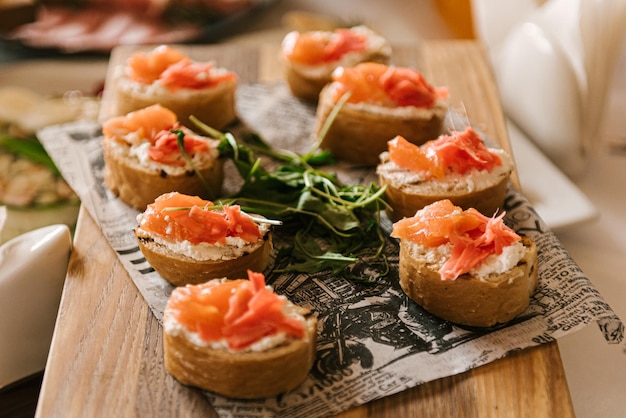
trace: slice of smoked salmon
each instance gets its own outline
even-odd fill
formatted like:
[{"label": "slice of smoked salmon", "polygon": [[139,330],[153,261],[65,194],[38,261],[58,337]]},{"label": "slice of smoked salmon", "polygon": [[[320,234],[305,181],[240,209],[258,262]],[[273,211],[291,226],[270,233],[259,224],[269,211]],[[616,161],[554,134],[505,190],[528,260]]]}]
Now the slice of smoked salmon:
[{"label": "slice of smoked salmon", "polygon": [[365,62],[352,67],[339,67],[335,69],[332,75],[334,90],[333,99],[337,101],[346,94],[350,92],[349,103],[371,103],[383,106],[394,107],[412,106],[422,108],[431,108],[437,100],[447,98],[448,94],[447,88],[436,88],[429,84],[420,72],[404,67],[389,66],[381,63]]},{"label": "slice of smoked salmon", "polygon": [[477,132],[470,127],[468,127],[462,132],[453,131],[450,135],[444,135],[437,139],[424,145],[427,148],[431,147],[434,152],[438,157],[441,164],[457,173],[463,174],[472,169],[486,170],[491,171],[494,167],[502,164],[500,157],[496,154],[490,152]]},{"label": "slice of smoked salmon", "polygon": [[226,80],[236,81],[238,77],[233,71],[217,70],[214,62],[196,62],[180,51],[168,45],[162,45],[147,53],[139,52],[132,55],[127,61],[127,65],[130,70],[131,79],[142,84],[151,84],[157,81],[172,91],[183,88],[192,89],[201,89],[213,87]]},{"label": "slice of smoked salmon", "polygon": [[226,244],[226,237],[238,237],[248,242],[253,242],[263,237],[257,225],[249,216],[242,213],[238,205],[225,206],[218,210],[211,210],[213,203],[195,196],[190,196],[175,192],[171,192],[159,196],[154,203],[148,205],[141,218],[140,226],[143,230],[175,242],[188,241],[193,244],[205,243],[216,244]]},{"label": "slice of smoked salmon", "polygon": [[429,228],[431,223],[445,224],[449,223],[448,218],[459,212],[460,208],[456,207],[450,200],[445,199],[433,203],[417,211],[414,217],[404,218],[393,224],[391,236],[396,238],[407,239],[422,245],[429,247],[436,247],[447,243],[448,239],[445,235],[441,233],[441,225],[433,231]]},{"label": "slice of smoked salmon", "polygon": [[314,65],[323,64],[339,60],[345,53],[364,51],[367,47],[367,36],[345,28],[339,28],[330,34],[326,32],[317,31],[300,33],[298,32],[290,32],[285,38],[283,44],[283,51],[286,58],[294,62],[309,65]]},{"label": "slice of smoked salmon", "polygon": [[223,208],[229,231],[245,240],[249,242],[254,241],[260,238],[259,228],[255,222],[251,220],[249,216],[241,212],[240,206],[236,205],[224,206]]},{"label": "slice of smoked salmon", "polygon": [[426,150],[408,141],[400,135],[388,142],[389,159],[400,167],[413,171],[427,173],[428,177],[437,178],[442,178],[445,174],[445,167],[440,163],[436,154],[427,154]]},{"label": "slice of smoked salmon", "polygon": [[186,60],[174,63],[166,69],[160,74],[159,79],[164,86],[174,90],[183,88],[192,89],[202,89],[214,87],[225,81],[237,81],[237,76],[234,72],[226,71],[217,71],[214,62],[193,62]]},{"label": "slice of smoked salmon", "polygon": [[112,137],[121,142],[125,142],[129,135],[135,144],[148,141],[151,145],[148,151],[148,156],[152,161],[173,166],[184,166],[188,163],[179,146],[179,133],[183,133],[182,145],[188,157],[198,153],[209,151],[209,144],[206,138],[196,135],[189,129],[184,127],[178,122],[176,114],[172,111],[158,104],[147,107],[131,112],[124,116],[120,116],[109,119],[103,125],[103,134],[107,136]]},{"label": "slice of smoked salmon", "polygon": [[419,146],[409,142],[400,136],[395,138],[388,142],[389,159],[399,166],[408,170],[425,173],[427,178],[442,178],[447,173],[465,174],[472,169],[492,171],[494,167],[502,164],[500,157],[488,149],[480,137],[470,126],[463,132],[453,132],[449,135],[442,135],[436,139],[427,142]]},{"label": "slice of smoked salmon", "polygon": [[333,71],[332,76],[334,90],[333,99],[336,101],[349,92],[350,96],[347,101],[350,103],[374,103],[386,106],[394,106],[392,102],[380,84],[380,78],[387,68],[387,66],[382,64],[368,62],[359,64],[353,67],[338,67]]},{"label": "slice of smoked salmon", "polygon": [[159,131],[173,129],[178,122],[176,114],[172,111],[158,104],[156,104],[129,113],[125,115],[111,118],[104,122],[102,128],[104,135],[122,140],[122,138],[131,133],[135,133],[139,138],[152,139]]},{"label": "slice of smoked salmon", "polygon": [[168,301],[168,307],[181,325],[193,332],[198,332],[201,338],[206,341],[216,341],[223,338],[222,329],[224,325],[224,316],[229,308],[229,300],[233,294],[237,293],[241,283],[246,280],[241,280],[226,281],[222,283],[218,280],[209,281],[201,287],[195,286],[185,286],[177,287],[172,293]]},{"label": "slice of smoked salmon", "polygon": [[[162,130],[151,139],[152,145],[148,151],[149,158],[156,162],[174,166],[185,166],[187,162],[183,155],[179,146],[179,133],[168,130]],[[191,157],[196,153],[209,151],[209,145],[207,140],[188,133],[188,130],[181,127],[179,131],[183,133],[182,147],[187,155]]]},{"label": "slice of smoked salmon", "polygon": [[421,73],[415,70],[404,67],[396,67],[390,66],[386,70],[380,77],[380,83],[383,89],[391,100],[399,106],[411,106],[428,108],[433,106],[435,102],[438,98],[446,98],[448,93],[447,88],[438,89],[429,84]]},{"label": "slice of smoked salmon", "polygon": [[248,280],[240,279],[228,281],[214,280],[198,285],[191,285],[175,288],[169,299],[167,308],[181,325],[192,332],[198,332],[203,341],[212,342],[225,340],[230,349],[237,350],[247,347],[261,338],[283,332],[292,337],[301,338],[305,336],[305,325],[296,318],[286,316],[283,310],[286,301],[265,285],[265,277],[260,273],[248,271]]},{"label": "slice of smoked salmon", "polygon": [[183,61],[189,61],[186,55],[168,45],[162,45],[147,53],[138,52],[129,57],[127,64],[131,71],[131,77],[133,80],[143,84],[150,84],[157,80],[167,68],[176,63]]},{"label": "slice of smoked salmon", "polygon": [[465,273],[469,272],[491,254],[500,255],[504,248],[520,240],[520,236],[503,223],[504,212],[496,217],[486,217],[476,210],[471,208],[464,211],[459,207],[453,205],[451,201],[445,199],[431,204],[416,212],[414,217],[406,218],[394,223],[391,236],[396,238],[409,240],[423,246],[433,248],[443,245],[452,244],[451,256],[444,264],[439,272],[443,280],[452,280]]}]

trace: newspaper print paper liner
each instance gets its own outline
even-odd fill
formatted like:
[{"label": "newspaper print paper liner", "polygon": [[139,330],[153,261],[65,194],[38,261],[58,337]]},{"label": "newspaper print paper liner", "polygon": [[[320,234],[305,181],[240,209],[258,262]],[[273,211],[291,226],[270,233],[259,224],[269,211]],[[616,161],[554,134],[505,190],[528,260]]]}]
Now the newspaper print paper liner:
[{"label": "newspaper print paper liner", "polygon": [[[225,417],[320,417],[338,413],[367,402],[393,394],[426,382],[460,373],[490,362],[522,349],[551,341],[593,323],[597,324],[608,343],[619,343],[623,340],[624,325],[523,196],[509,187],[505,204],[505,222],[519,233],[527,235],[536,242],[539,250],[539,286],[527,310],[507,324],[485,329],[458,326],[427,313],[404,294],[398,283],[398,242],[390,237],[386,244],[386,254],[391,268],[387,276],[375,284],[355,283],[325,272],[314,274],[285,273],[277,275],[267,272],[267,279],[276,292],[315,312],[319,318],[316,362],[307,379],[296,390],[275,398],[249,401],[234,400],[206,393],[219,415]],[[138,212],[121,202],[106,189],[103,183],[104,164],[101,151],[101,125],[91,122],[80,122],[43,129],[39,134],[40,140],[103,232],[157,319],[161,322],[164,306],[173,287],[164,280],[145,262],[132,233]],[[257,132],[272,145],[301,152],[311,147],[315,108],[293,98],[283,83],[242,85],[238,92],[238,112],[244,126]],[[373,170],[339,164],[330,168],[345,182],[369,182],[375,179]],[[290,240],[288,232],[276,228],[275,242],[279,248]],[[382,266],[357,264],[363,276],[375,273]],[[233,170],[224,188],[236,190],[238,175]],[[459,129],[459,119],[450,117],[448,121],[449,128]],[[391,223],[387,219],[382,225],[388,233],[391,229]]]}]

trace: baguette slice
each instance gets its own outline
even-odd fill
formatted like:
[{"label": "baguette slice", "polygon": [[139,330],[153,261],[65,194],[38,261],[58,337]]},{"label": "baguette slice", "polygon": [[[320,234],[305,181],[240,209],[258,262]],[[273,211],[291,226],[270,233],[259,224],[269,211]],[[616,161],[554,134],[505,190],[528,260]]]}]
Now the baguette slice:
[{"label": "baguette slice", "polygon": [[215,347],[200,340],[198,334],[190,334],[176,319],[169,302],[165,309],[163,318],[164,330],[164,354],[165,366],[169,373],[182,383],[200,388],[229,398],[252,399],[272,397],[291,390],[300,385],[309,373],[315,359],[316,351],[317,318],[306,309],[287,301],[282,310],[290,315],[296,314],[304,318],[304,338],[291,337],[276,345],[256,350],[252,349],[235,351],[219,346]]},{"label": "baguette slice", "polygon": [[299,33],[294,31],[287,34],[282,42],[281,57],[284,67],[285,77],[287,84],[293,95],[299,98],[313,102],[317,102],[320,93],[324,86],[331,81],[331,75],[334,69],[339,66],[352,66],[362,62],[376,62],[387,64],[391,56],[391,47],[385,38],[365,26],[361,25],[348,29],[356,34],[363,35],[367,40],[366,50],[347,52],[334,60],[317,64],[307,64],[291,59],[289,55],[297,41],[299,36],[307,36],[312,35],[317,36],[322,40],[327,40],[340,35],[332,31],[314,31]]},{"label": "baguette slice", "polygon": [[249,251],[240,256],[215,260],[198,260],[176,252],[166,245],[157,242],[148,234],[137,226],[134,231],[139,247],[147,261],[159,274],[162,278],[175,286],[203,283],[217,277],[235,278],[245,276],[247,270],[262,271],[269,265],[273,247],[272,234],[269,230],[257,244]]},{"label": "baguette slice", "polygon": [[[115,67],[113,75],[113,103],[116,114],[121,115],[156,104],[159,104],[173,111],[181,123],[191,129],[196,128],[189,118],[192,114],[204,123],[216,129],[221,130],[237,118],[235,102],[238,79],[236,74],[224,68],[215,67],[210,63],[196,62],[177,49],[166,45],[161,45],[146,53],[138,52],[132,55],[126,63]],[[190,65],[181,69],[177,67],[185,63]],[[213,83],[197,84],[209,80]]]},{"label": "baguette slice", "polygon": [[483,278],[477,277],[467,273],[454,280],[442,280],[437,268],[433,267],[431,251],[416,251],[417,245],[407,240],[401,240],[399,266],[400,284],[405,293],[427,311],[446,320],[463,325],[479,327],[487,327],[512,320],[528,307],[531,296],[536,289],[538,281],[537,248],[534,242],[528,237],[522,237],[522,242],[527,251],[525,255],[516,266],[501,274],[493,273]]},{"label": "baguette slice", "polygon": [[[180,124],[175,113],[161,105],[157,104],[124,115],[110,118],[102,124],[102,149],[105,166],[104,173],[104,184],[121,200],[136,209],[143,210],[159,196],[165,193],[176,191],[184,194],[195,195],[212,200],[220,194],[223,180],[223,163],[218,150],[219,140],[199,135]],[[185,148],[185,153],[181,152],[181,147]]]},{"label": "baguette slice", "polygon": [[[104,177],[104,183],[119,199],[135,209],[142,210],[159,196],[167,192],[176,191],[186,194],[212,199],[220,193],[223,180],[223,159],[216,158],[196,166],[197,172],[190,169],[177,174],[169,174],[157,166],[141,164],[137,158],[129,154],[128,150],[116,144],[114,139],[104,136],[102,143],[103,156],[105,164]],[[198,172],[207,184],[206,186],[198,175]]]},{"label": "baguette slice", "polygon": [[[432,106],[428,107],[400,106],[392,107],[371,103],[361,102],[353,103],[349,101],[342,105],[322,139],[319,147],[331,151],[335,157],[341,160],[358,164],[373,166],[379,163],[380,154],[387,150],[387,142],[398,135],[403,137],[410,142],[418,145],[437,137],[443,132],[443,122],[448,110],[447,102],[438,98]],[[336,104],[335,98],[337,86],[334,82],[325,86],[320,95],[316,113],[316,137],[321,136],[325,125]]]},{"label": "baguette slice", "polygon": [[160,196],[137,217],[138,225],[134,230],[135,237],[144,256],[150,265],[166,280],[176,286],[203,283],[217,277],[231,279],[245,277],[248,271],[264,271],[269,264],[273,248],[271,222],[260,222],[262,215],[251,216],[243,212],[238,205],[226,205],[212,210],[213,203],[195,196],[187,195],[177,192],[170,192]]},{"label": "baguette slice", "polygon": [[122,115],[158,103],[172,110],[178,117],[182,124],[194,130],[195,124],[188,119],[192,115],[207,125],[220,130],[236,120],[235,97],[237,83],[233,81],[222,82],[218,86],[199,90],[191,90],[187,89],[172,92],[166,89],[148,85],[142,85],[133,81],[126,77],[121,76],[114,81],[114,101],[117,114]]},{"label": "baguette slice", "polygon": [[448,199],[455,205],[465,209],[474,208],[486,216],[491,216],[501,210],[503,206],[509,181],[513,168],[513,161],[507,153],[499,149],[490,149],[501,158],[502,165],[495,167],[491,172],[474,170],[462,175],[458,174],[449,174],[441,178],[427,179],[422,174],[400,167],[389,160],[389,155],[386,151],[380,155],[380,163],[376,169],[380,187],[386,186],[385,197],[390,208],[385,212],[393,222],[403,218],[415,215],[416,211],[439,200]]}]

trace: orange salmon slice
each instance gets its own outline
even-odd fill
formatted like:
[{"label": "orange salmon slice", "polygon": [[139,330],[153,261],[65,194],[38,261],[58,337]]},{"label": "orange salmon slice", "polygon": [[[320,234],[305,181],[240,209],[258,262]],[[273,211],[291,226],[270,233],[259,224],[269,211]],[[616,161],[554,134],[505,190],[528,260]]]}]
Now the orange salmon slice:
[{"label": "orange salmon slice", "polygon": [[440,99],[448,98],[448,88],[437,88],[428,83],[421,73],[411,68],[391,66],[379,63],[367,62],[350,67],[339,67],[333,71],[332,77],[334,89],[333,99],[337,101],[346,94],[350,94],[348,103],[375,103],[383,106],[394,107],[414,106],[420,108],[430,108]]},{"label": "orange salmon slice", "polygon": [[234,350],[242,349],[263,338],[283,332],[292,337],[301,338],[305,337],[305,327],[301,320],[285,315],[283,310],[286,300],[280,297],[266,286],[264,274],[256,272],[248,271],[248,280],[240,279],[228,281],[214,280],[198,285],[189,285],[174,289],[168,301],[168,308],[180,324],[192,332],[198,332],[203,341],[212,342],[226,340],[228,347]]},{"label": "orange salmon slice", "polygon": [[172,111],[158,104],[156,104],[129,113],[125,115],[111,118],[104,122],[102,128],[103,134],[107,136],[121,139],[125,136],[131,133],[137,133],[138,137],[149,139],[153,137],[157,132],[172,129],[178,122],[176,114]]},{"label": "orange salmon slice", "polygon": [[183,88],[192,89],[201,89],[213,87],[227,80],[237,81],[238,76],[232,71],[215,71],[216,67],[213,62],[194,62],[184,53],[168,45],[162,45],[147,53],[139,52],[132,55],[127,61],[127,65],[130,70],[132,80],[142,84],[151,84],[159,80],[163,85],[171,90]]},{"label": "orange salmon slice", "polygon": [[188,241],[193,244],[205,243],[216,244],[226,244],[226,237],[238,237],[248,242],[253,242],[263,237],[258,226],[251,217],[243,213],[238,205],[223,206],[219,210],[211,210],[213,203],[195,196],[186,195],[176,192],[171,192],[159,196],[155,201],[147,207],[141,218],[140,227],[146,231],[175,242]]},{"label": "orange salmon slice", "polygon": [[292,61],[310,65],[322,64],[339,60],[345,53],[364,51],[367,47],[367,37],[349,29],[341,28],[334,31],[330,35],[325,32],[303,32],[305,33],[293,32],[288,34],[285,40],[285,56]]},{"label": "orange salmon slice", "polygon": [[491,254],[500,255],[505,248],[520,240],[520,236],[502,222],[505,212],[496,217],[486,217],[476,210],[471,208],[464,211],[449,200],[445,199],[433,203],[416,212],[415,216],[403,219],[393,224],[391,236],[396,238],[409,240],[417,244],[431,248],[452,244],[451,255],[439,271],[443,280],[453,280],[461,275],[470,271]]},{"label": "orange salmon slice", "polygon": [[464,174],[473,169],[492,171],[494,167],[502,165],[500,157],[488,149],[479,135],[469,126],[463,132],[453,132],[449,135],[442,135],[438,138],[427,142],[419,146],[414,144],[399,136],[388,142],[389,159],[400,167],[413,171],[426,173],[429,178],[443,178],[447,172]]}]

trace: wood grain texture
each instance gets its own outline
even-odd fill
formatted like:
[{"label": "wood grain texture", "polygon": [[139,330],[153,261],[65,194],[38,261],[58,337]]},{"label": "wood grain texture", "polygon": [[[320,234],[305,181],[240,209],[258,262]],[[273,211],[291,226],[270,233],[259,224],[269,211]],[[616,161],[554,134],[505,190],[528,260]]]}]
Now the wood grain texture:
[{"label": "wood grain texture", "polygon": [[[181,385],[168,375],[163,364],[162,329],[92,217],[82,208],[80,214],[71,258],[36,414],[38,418],[107,417],[205,417],[218,416],[199,390]],[[508,357],[451,377],[439,379],[347,411],[338,416],[343,418],[440,417],[527,417],[548,416],[573,417],[574,413],[557,345],[553,342],[521,351]],[[510,150],[504,119],[492,75],[481,46],[471,41],[430,41],[415,47],[395,48],[394,63],[418,67],[434,84],[450,86],[452,106],[465,113],[472,124]],[[253,48],[189,47],[192,52],[206,57],[218,52],[226,54],[224,66],[238,69],[243,81],[273,81],[281,78],[276,45]],[[113,52],[112,63],[129,54],[128,49]]]},{"label": "wood grain texture", "polygon": [[163,352],[161,327],[98,227],[86,210],[82,208],[79,217],[74,248],[71,258],[50,353],[42,385],[36,416],[43,417],[176,417],[217,416],[209,403],[200,391],[181,385],[166,373],[163,363]]}]

